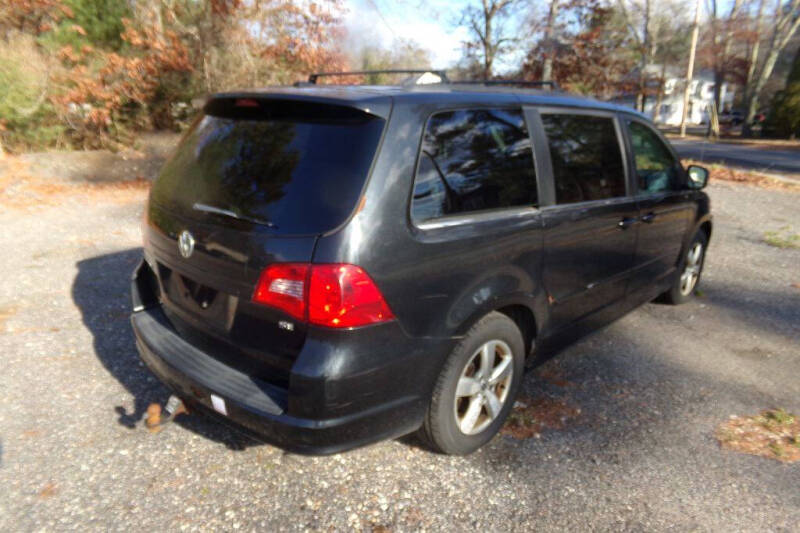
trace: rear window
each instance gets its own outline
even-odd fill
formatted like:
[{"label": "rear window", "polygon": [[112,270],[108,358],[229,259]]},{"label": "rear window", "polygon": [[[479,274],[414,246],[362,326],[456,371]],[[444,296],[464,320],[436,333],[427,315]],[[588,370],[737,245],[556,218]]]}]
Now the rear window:
[{"label": "rear window", "polygon": [[437,113],[430,118],[425,130],[414,187],[411,214],[412,220],[418,223],[448,215],[519,206],[538,206],[537,186],[530,140],[521,109],[468,109]]},{"label": "rear window", "polygon": [[196,211],[193,206],[199,204],[234,213],[241,218],[261,221],[280,234],[311,234],[325,232],[341,224],[353,210],[364,184],[380,138],[384,120],[362,112],[343,107],[285,102],[271,104],[249,100],[240,100],[227,106],[218,104],[192,126],[154,184],[151,198],[155,203],[187,213]]}]

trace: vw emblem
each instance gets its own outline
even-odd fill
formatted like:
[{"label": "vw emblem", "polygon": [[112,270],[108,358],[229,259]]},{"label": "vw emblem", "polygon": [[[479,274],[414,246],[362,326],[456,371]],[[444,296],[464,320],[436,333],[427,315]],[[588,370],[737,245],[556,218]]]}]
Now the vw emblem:
[{"label": "vw emblem", "polygon": [[180,254],[184,258],[189,258],[192,254],[194,249],[195,241],[194,237],[192,235],[188,230],[185,230],[180,233],[178,240],[178,246]]}]

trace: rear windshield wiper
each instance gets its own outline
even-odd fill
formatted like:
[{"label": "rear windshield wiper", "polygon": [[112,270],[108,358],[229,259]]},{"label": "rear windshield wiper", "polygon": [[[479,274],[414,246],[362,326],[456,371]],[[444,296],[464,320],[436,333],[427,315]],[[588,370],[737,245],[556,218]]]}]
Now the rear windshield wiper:
[{"label": "rear windshield wiper", "polygon": [[214,214],[265,226],[272,228],[277,228],[277,225],[267,220],[257,218],[239,214],[231,210],[221,208],[201,203],[195,203],[192,207],[194,210]]}]

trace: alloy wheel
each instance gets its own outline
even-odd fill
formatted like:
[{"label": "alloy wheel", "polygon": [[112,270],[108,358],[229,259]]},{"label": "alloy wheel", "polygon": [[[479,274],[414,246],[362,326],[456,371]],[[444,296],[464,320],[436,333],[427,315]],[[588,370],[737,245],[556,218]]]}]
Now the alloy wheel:
[{"label": "alloy wheel", "polygon": [[454,407],[456,423],[461,432],[468,435],[475,435],[487,428],[499,415],[508,397],[514,370],[512,353],[509,345],[500,340],[490,340],[476,350],[463,369],[456,388]]},{"label": "alloy wheel", "polygon": [[699,278],[702,264],[703,250],[703,246],[701,242],[695,242],[687,254],[684,270],[680,278],[680,291],[682,295],[687,296],[693,291]]}]

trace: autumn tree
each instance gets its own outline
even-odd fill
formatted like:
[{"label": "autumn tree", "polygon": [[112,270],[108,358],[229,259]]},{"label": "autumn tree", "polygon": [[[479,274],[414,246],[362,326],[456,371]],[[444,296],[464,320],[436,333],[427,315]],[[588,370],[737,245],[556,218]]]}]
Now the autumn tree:
[{"label": "autumn tree", "polygon": [[653,62],[657,66],[654,80],[650,77],[650,86],[654,81],[656,88],[656,100],[653,107],[653,119],[657,118],[664,96],[667,78],[679,67],[682,74],[683,74],[688,58],[692,27],[686,16],[685,4],[681,0],[661,3],[659,10],[655,15],[653,23],[653,37],[654,49],[652,53]]},{"label": "autumn tree", "polygon": [[[88,44],[100,48],[118,51],[124,46],[122,35],[125,30],[123,19],[132,17],[132,10],[126,0],[64,0],[64,4],[71,10],[72,16],[66,24],[66,35],[83,39],[83,44]],[[85,35],[75,32],[68,31],[73,24],[78,26],[84,30]]]},{"label": "autumn tree", "polygon": [[126,130],[153,126],[151,120],[158,115],[151,112],[164,81],[174,74],[188,75],[192,70],[188,52],[175,34],[160,27],[157,20],[152,19],[145,24],[134,25],[133,21],[126,19],[122,38],[128,48],[124,54],[84,48],[78,51],[67,45],[59,51],[59,58],[70,69],[59,81],[66,88],[52,98],[63,120],[70,125],[73,142],[85,148],[111,145],[126,134]]},{"label": "autumn tree", "polygon": [[521,0],[481,0],[480,5],[472,4],[468,5],[463,11],[459,24],[467,29],[469,33],[469,39],[463,43],[468,61],[472,60],[480,64],[480,74],[483,79],[491,79],[496,59],[509,51],[517,37],[509,26],[513,17],[519,14]]},{"label": "autumn tree", "polygon": [[[770,16],[770,22],[766,37],[767,41],[762,58],[754,57],[748,70],[747,83],[745,87],[745,105],[746,115],[743,130],[743,135],[751,135],[754,121],[758,109],[761,92],[772,74],[780,54],[787,46],[800,25],[800,0],[777,0]],[[760,41],[762,37],[761,33],[764,29],[761,19],[762,7],[758,8],[760,13],[756,20],[756,28],[759,33],[755,38]]]},{"label": "autumn tree", "polygon": [[[39,117],[45,110],[50,122],[60,125],[59,143],[80,147],[114,146],[138,129],[174,127],[174,105],[216,91],[238,87],[288,83],[305,76],[310,70],[343,69],[346,61],[337,48],[341,30],[341,0],[294,1],[290,0],[57,0],[0,0],[0,44],[13,50],[23,43],[34,49],[29,54],[45,65],[45,85],[35,98],[17,98],[17,93],[28,94],[39,84],[36,72],[26,68],[25,55],[16,54],[13,61],[0,62],[0,109],[27,111],[32,106]],[[43,122],[31,123],[31,117],[16,111],[0,118],[0,136],[26,148],[40,143],[26,132],[40,130]]]},{"label": "autumn tree", "polygon": [[345,59],[336,46],[342,35],[341,18],[343,8],[340,0],[323,0],[315,2],[301,2],[284,0],[149,0],[159,6],[164,25],[177,33],[190,50],[201,91],[208,93],[226,88],[292,82],[310,71],[324,68],[339,69],[344,66]]},{"label": "autumn tree", "polygon": [[760,42],[764,31],[763,27],[766,4],[766,0],[758,0],[758,5],[755,17],[748,25],[748,30],[746,42],[750,48],[744,84],[745,90],[744,101],[748,101],[748,91],[752,89],[759,57],[760,47]]},{"label": "autumn tree", "polygon": [[[379,70],[431,68],[431,53],[411,40],[395,39],[388,48],[373,44],[363,46],[352,54],[350,62],[353,67],[359,70]],[[368,84],[385,84],[392,82],[392,77],[384,74],[373,74],[365,76],[362,82]]]},{"label": "autumn tree", "polygon": [[552,81],[552,76],[553,64],[557,46],[556,37],[559,9],[563,0],[550,0],[541,43],[541,51],[543,59],[541,81]]},{"label": "autumn tree", "polygon": [[[549,78],[570,91],[602,97],[612,97],[620,88],[619,82],[633,67],[632,56],[621,51],[627,38],[625,28],[619,25],[613,7],[594,1],[572,2],[560,6],[558,18],[548,19],[546,25],[552,29],[549,38],[547,31],[542,31],[542,38],[533,43],[523,62],[520,72],[522,78],[528,80],[544,80]],[[547,75],[548,67],[551,73]]]},{"label": "autumn tree", "polygon": [[0,154],[5,150],[27,149],[56,143],[63,133],[64,127],[55,116],[55,110],[50,101],[53,92],[52,77],[59,64],[41,47],[40,38],[53,30],[61,21],[70,19],[74,13],[60,0],[0,0]]},{"label": "autumn tree", "polygon": [[52,30],[54,24],[65,18],[72,18],[74,15],[70,8],[61,0],[0,0],[0,30],[4,39],[8,39],[13,32],[37,36]]},{"label": "autumn tree", "polygon": [[701,44],[699,54],[701,62],[713,70],[714,80],[714,102],[717,110],[721,110],[721,89],[726,81],[743,82],[744,62],[739,44],[743,42],[745,26],[744,21],[745,16],[744,12],[745,0],[733,0],[729,5],[729,9],[725,10],[720,4],[719,0],[708,0],[708,19],[706,26],[705,38]]},{"label": "autumn tree", "polygon": [[769,135],[774,136],[794,138],[800,131],[800,51],[799,49],[794,58],[791,70],[787,79],[785,88],[777,93],[774,98],[769,115],[766,120],[765,129]]}]

